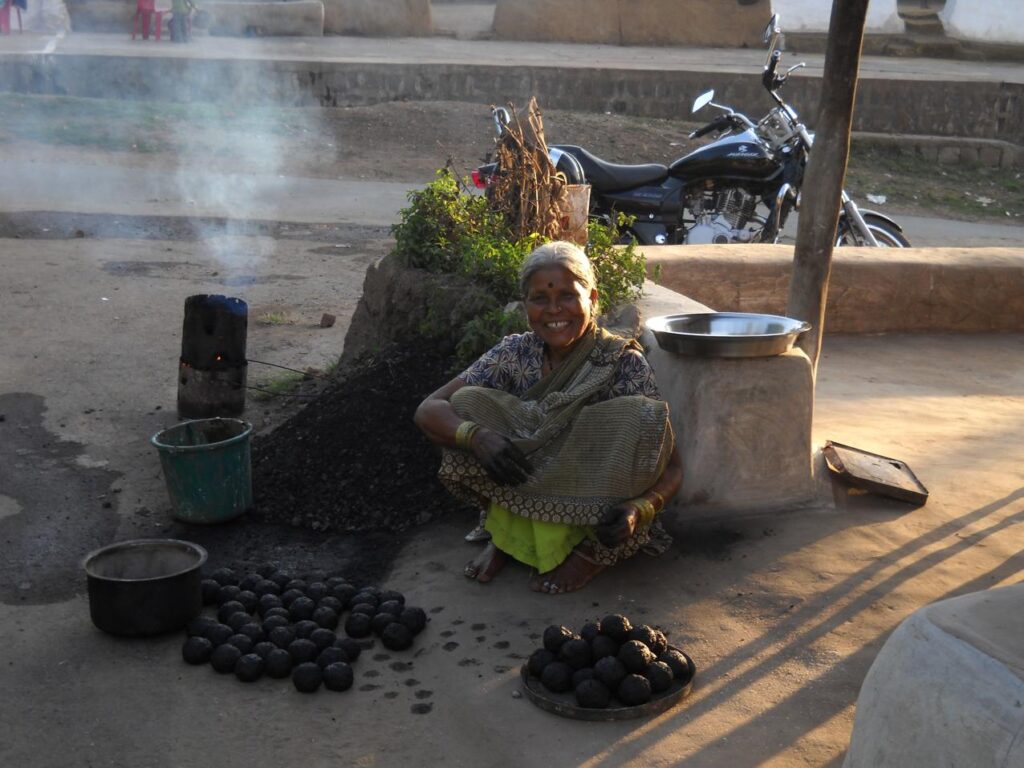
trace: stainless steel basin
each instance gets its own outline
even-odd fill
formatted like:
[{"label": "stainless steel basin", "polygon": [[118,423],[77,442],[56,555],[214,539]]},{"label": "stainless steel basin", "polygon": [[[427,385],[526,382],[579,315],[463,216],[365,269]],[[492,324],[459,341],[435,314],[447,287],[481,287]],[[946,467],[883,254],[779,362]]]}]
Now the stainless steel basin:
[{"label": "stainless steel basin", "polygon": [[791,349],[798,337],[812,327],[809,323],[784,316],[750,313],[724,312],[700,313],[658,316],[648,320],[647,325],[663,350],[693,356],[739,358],[772,356],[782,354]]}]

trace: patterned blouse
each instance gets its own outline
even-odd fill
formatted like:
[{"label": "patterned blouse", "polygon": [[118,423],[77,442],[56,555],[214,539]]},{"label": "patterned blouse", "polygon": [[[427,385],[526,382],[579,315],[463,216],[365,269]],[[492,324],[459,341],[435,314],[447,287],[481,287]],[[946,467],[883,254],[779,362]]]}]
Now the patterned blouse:
[{"label": "patterned blouse", "polygon": [[[457,377],[469,385],[480,386],[501,390],[520,397],[541,379],[544,356],[544,342],[532,331],[528,333],[508,335]],[[642,395],[658,400],[662,399],[656,384],[653,372],[643,354],[634,349],[629,349],[622,355],[612,386],[604,399],[632,395]]]}]

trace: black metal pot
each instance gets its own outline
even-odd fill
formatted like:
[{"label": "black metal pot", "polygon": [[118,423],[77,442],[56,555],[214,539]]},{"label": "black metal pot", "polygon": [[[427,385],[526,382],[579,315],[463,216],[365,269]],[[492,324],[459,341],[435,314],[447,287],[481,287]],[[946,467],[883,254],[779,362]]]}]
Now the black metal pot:
[{"label": "black metal pot", "polygon": [[114,635],[138,637],[153,635],[179,630],[200,612],[202,607],[201,568],[208,556],[205,549],[193,543],[170,539],[139,539],[120,542],[106,546],[87,555],[83,563],[87,577],[91,619],[97,628]]}]

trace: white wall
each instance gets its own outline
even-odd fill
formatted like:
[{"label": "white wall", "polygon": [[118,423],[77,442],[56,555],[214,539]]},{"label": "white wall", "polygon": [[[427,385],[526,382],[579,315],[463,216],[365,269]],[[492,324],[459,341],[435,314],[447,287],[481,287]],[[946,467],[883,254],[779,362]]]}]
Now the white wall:
[{"label": "white wall", "polygon": [[[772,0],[773,11],[779,14],[783,32],[828,32],[832,3],[828,0]],[[871,0],[869,4],[866,23],[866,33],[901,34],[904,30],[904,24],[898,16],[896,8],[896,0]],[[991,0],[1009,4],[1020,0]]]},{"label": "white wall", "polygon": [[940,15],[947,35],[957,39],[998,43],[1024,44],[1024,4],[1019,0],[946,0],[945,8]]}]

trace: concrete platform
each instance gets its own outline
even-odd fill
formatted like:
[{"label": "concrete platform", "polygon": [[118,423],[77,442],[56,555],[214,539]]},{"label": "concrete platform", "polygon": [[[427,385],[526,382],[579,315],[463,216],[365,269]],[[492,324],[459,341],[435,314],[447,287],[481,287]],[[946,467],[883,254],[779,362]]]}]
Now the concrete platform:
[{"label": "concrete platform", "polygon": [[[1024,244],[1019,248],[922,248],[900,249],[839,248],[834,251],[826,316],[826,331],[833,333],[934,332],[1018,332],[1024,329]],[[792,245],[716,245],[712,246],[664,246],[644,248],[649,271],[661,267],[661,285],[722,311],[740,311],[785,314],[793,259]]]},{"label": "concrete platform", "polygon": [[[721,100],[742,111],[761,115],[770,104],[759,81],[764,52],[753,50],[595,45],[411,38],[196,39],[184,47],[130,41],[127,29],[124,35],[83,34],[60,38],[12,36],[0,40],[0,91],[179,101],[225,101],[262,104],[344,106],[395,100],[449,100],[494,103],[537,96],[541,104],[586,111],[604,111],[665,118],[681,117],[694,97],[712,86]],[[866,57],[862,60],[854,131],[940,137],[956,148],[963,138],[1024,145],[1024,65],[918,59],[907,60]],[[810,116],[819,100],[823,55],[800,56],[809,66],[793,77],[786,94],[796,107]]]},{"label": "concrete platform", "polygon": [[903,622],[886,642],[869,671],[859,695],[853,733],[843,768],[931,768],[938,765],[1024,767],[1024,678],[1024,583],[998,589],[969,594],[922,608]]}]

